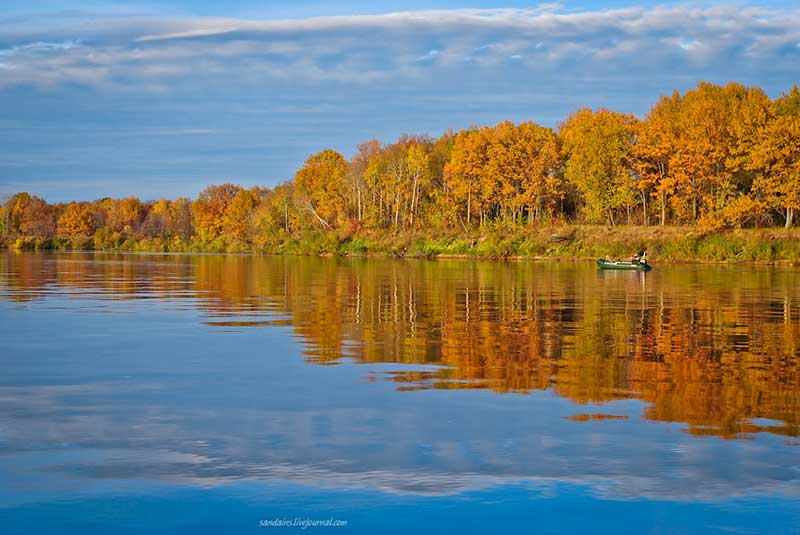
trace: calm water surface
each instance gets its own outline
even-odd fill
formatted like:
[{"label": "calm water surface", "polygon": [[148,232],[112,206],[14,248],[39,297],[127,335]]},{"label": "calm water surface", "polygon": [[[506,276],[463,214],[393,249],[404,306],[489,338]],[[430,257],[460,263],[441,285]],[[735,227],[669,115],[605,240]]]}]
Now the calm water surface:
[{"label": "calm water surface", "polygon": [[[483,532],[488,531],[641,533],[800,532],[800,270],[663,266],[650,273],[599,272],[590,264],[335,259],[194,255],[35,254],[0,253],[0,533],[282,533]],[[298,519],[347,521],[346,527],[263,527],[259,522]]]}]

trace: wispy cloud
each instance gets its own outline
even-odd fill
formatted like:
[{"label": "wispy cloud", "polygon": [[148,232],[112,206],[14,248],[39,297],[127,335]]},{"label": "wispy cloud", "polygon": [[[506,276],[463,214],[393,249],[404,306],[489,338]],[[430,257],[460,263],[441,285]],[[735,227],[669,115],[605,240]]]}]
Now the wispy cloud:
[{"label": "wispy cloud", "polygon": [[11,56],[16,54],[31,53],[45,53],[60,52],[68,50],[80,45],[83,42],[80,40],[69,40],[60,42],[45,42],[41,41],[15,45],[4,49],[0,49],[0,56]]},{"label": "wispy cloud", "polygon": [[428,61],[434,59],[439,56],[440,52],[436,49],[432,49],[422,56],[418,57],[416,61]]},{"label": "wispy cloud", "polygon": [[428,69],[444,69],[469,58],[487,68],[499,68],[511,58],[532,74],[563,71],[564,66],[596,76],[624,65],[635,78],[637,69],[651,73],[666,69],[700,69],[771,68],[792,69],[800,55],[785,52],[796,49],[800,34],[800,9],[774,10],[732,7],[697,8],[689,7],[635,8],[571,13],[559,11],[557,5],[534,9],[449,10],[272,21],[202,18],[164,19],[140,16],[128,21],[114,18],[73,22],[36,31],[0,30],[0,41],[12,44],[0,51],[3,62],[11,73],[0,80],[2,86],[29,84],[45,86],[62,83],[115,87],[169,87],[171,78],[182,77],[229,83],[233,79],[243,83],[282,79],[310,82],[328,80],[350,82],[428,75]]}]

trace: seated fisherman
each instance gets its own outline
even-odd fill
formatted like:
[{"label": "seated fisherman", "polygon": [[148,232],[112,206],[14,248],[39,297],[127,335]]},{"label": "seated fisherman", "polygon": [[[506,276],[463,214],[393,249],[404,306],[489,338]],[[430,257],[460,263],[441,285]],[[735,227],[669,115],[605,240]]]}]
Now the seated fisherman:
[{"label": "seated fisherman", "polygon": [[635,255],[630,259],[631,263],[642,263],[642,264],[646,263],[646,251],[641,251]]}]

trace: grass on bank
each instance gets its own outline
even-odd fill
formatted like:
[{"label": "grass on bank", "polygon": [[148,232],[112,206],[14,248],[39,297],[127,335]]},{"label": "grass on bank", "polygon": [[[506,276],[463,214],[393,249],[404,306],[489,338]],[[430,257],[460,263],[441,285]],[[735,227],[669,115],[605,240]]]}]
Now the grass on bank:
[{"label": "grass on bank", "polygon": [[800,229],[746,229],[715,232],[706,232],[690,227],[581,226],[542,226],[511,229],[491,229],[469,233],[408,231],[396,232],[363,231],[353,235],[337,232],[308,231],[297,235],[277,236],[267,241],[250,243],[218,239],[205,242],[175,238],[116,239],[112,240],[94,238],[38,240],[31,238],[20,238],[5,245],[15,249],[105,250],[156,252],[251,252],[272,254],[425,257],[455,256],[481,258],[597,258],[601,257],[624,258],[640,250],[646,250],[653,261],[760,262],[800,262]]}]

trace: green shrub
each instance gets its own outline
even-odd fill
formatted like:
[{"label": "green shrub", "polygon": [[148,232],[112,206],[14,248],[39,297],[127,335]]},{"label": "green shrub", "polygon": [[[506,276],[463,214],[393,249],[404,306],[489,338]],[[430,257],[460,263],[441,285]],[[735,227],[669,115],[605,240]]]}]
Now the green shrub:
[{"label": "green shrub", "polygon": [[800,240],[783,239],[775,242],[773,245],[773,251],[774,259],[777,260],[800,262]]},{"label": "green shrub", "polygon": [[748,261],[769,262],[775,260],[775,250],[771,241],[762,239],[752,239],[746,241],[743,246],[742,253],[742,259]]},{"label": "green shrub", "polygon": [[696,259],[701,260],[724,261],[739,261],[743,260],[744,240],[740,237],[734,235],[724,234],[713,234],[704,236],[697,244],[696,249]]},{"label": "green shrub", "polygon": [[356,238],[341,244],[340,250],[342,254],[353,255],[364,255],[369,252],[369,248],[366,240],[362,238]]},{"label": "green shrub", "polygon": [[659,256],[667,260],[689,260],[696,258],[696,251],[698,244],[698,236],[689,234],[676,240],[665,243]]}]

